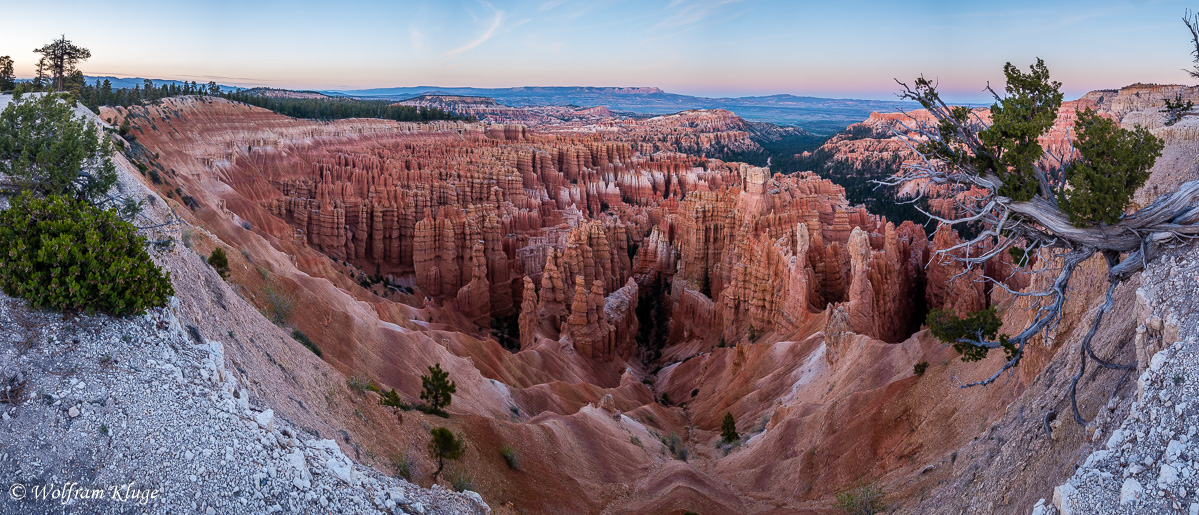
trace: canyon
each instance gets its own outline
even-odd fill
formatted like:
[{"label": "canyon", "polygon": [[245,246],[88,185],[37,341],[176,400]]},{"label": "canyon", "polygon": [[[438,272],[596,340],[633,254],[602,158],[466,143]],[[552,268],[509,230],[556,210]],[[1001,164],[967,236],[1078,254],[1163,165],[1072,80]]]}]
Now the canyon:
[{"label": "canyon", "polygon": [[[769,169],[714,157],[756,150],[771,131],[721,109],[693,110],[649,118],[617,117],[604,108],[507,107],[485,98],[428,95],[403,102],[465,113],[480,121],[412,123],[359,119],[324,122],[287,118],[262,109],[210,97],[176,97],[131,108],[102,108],[100,118],[131,123],[128,154],[154,173],[143,177],[198,234],[188,245],[202,256],[221,246],[230,258],[229,286],[265,312],[280,294],[295,298],[294,312],[278,323],[315,341],[334,375],[371,381],[415,404],[426,368],[439,363],[458,385],[448,418],[381,407],[371,391],[330,396],[278,381],[249,382],[249,389],[282,416],[342,432],[347,455],[384,472],[397,452],[421,458],[430,426],[448,426],[467,441],[463,465],[494,512],[646,513],[828,513],[836,494],[864,481],[877,482],[901,511],[916,512],[929,501],[947,509],[1029,509],[1110,423],[1119,421],[1117,408],[1094,426],[1055,429],[1052,437],[1037,437],[1044,411],[1063,412],[1061,393],[1068,343],[1102,291],[1101,262],[1087,262],[1093,281],[1082,280],[1061,324],[1060,337],[1035,348],[1016,374],[989,387],[961,390],[959,384],[989,376],[1002,357],[967,364],[920,326],[933,307],[963,313],[997,305],[1007,324],[1020,324],[1029,315],[1009,293],[985,285],[936,253],[962,241],[949,229],[887,219],[847,200],[845,188],[813,173],[776,174]],[[1179,164],[1192,149],[1193,120],[1165,128],[1155,106],[1179,92],[1196,97],[1192,89],[1135,86],[1089,94],[1063,108],[1046,146],[1062,149],[1075,105],[1093,107],[1120,121],[1147,123],[1170,143],[1147,189],[1171,187],[1194,171]],[[820,149],[864,176],[912,157],[891,132],[900,115],[876,113]],[[1012,460],[982,465],[1009,450],[993,438],[1039,438],[1046,458],[1028,471]],[[1114,374],[1089,376],[1083,386],[1131,395]],[[744,437],[736,446],[721,444],[720,425],[729,412]],[[227,341],[231,361],[263,363],[258,350]],[[1134,353],[1127,341],[1116,336],[1095,347],[1105,355]],[[1105,411],[1103,393],[1083,393],[1078,402],[1087,414]],[[1132,315],[1107,322],[1103,330],[1118,335],[1139,322]],[[1019,273],[999,273],[1015,291],[1038,279]],[[515,447],[521,470],[507,468],[498,448]],[[933,196],[936,212],[952,212],[952,198]],[[988,268],[1012,271],[1011,257],[1003,253]],[[1005,476],[1010,480],[983,494],[972,490]],[[281,345],[308,352],[289,337]]]}]

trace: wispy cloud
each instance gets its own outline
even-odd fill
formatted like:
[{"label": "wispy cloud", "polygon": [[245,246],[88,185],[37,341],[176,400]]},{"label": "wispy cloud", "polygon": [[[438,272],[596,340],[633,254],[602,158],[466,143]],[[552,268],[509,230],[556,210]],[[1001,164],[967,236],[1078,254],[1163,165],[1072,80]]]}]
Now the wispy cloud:
[{"label": "wispy cloud", "polygon": [[726,5],[737,3],[744,0],[672,0],[667,6],[667,11],[672,11],[660,22],[653,28],[676,28],[683,27],[700,22],[714,14]]},{"label": "wispy cloud", "polygon": [[490,25],[479,37],[463,46],[453,49],[443,54],[442,59],[444,60],[475,48],[490,40],[498,31],[503,24],[505,12],[484,1],[483,4],[494,11],[494,16]]},{"label": "wispy cloud", "polygon": [[570,0],[547,0],[541,4],[538,8],[539,11],[545,11],[550,10],[563,4]]},{"label": "wispy cloud", "polygon": [[1064,17],[1054,24],[1050,24],[1050,28],[1061,28],[1074,25],[1094,19],[1110,17],[1119,13],[1122,9],[1118,7],[1109,7],[1102,9],[1097,9],[1093,11],[1075,15]]}]

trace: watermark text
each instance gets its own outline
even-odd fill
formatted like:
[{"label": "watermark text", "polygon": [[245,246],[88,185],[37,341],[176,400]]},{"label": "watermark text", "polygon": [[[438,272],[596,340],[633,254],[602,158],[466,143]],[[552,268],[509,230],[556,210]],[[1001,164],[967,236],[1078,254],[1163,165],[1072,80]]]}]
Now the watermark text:
[{"label": "watermark text", "polygon": [[111,501],[124,503],[145,505],[159,498],[161,491],[155,488],[136,486],[136,482],[130,482],[125,484],[105,486],[93,485],[82,485],[76,482],[65,482],[58,484],[35,484],[13,483],[8,490],[9,498],[18,501],[30,500],[55,502],[65,505],[77,501]]}]

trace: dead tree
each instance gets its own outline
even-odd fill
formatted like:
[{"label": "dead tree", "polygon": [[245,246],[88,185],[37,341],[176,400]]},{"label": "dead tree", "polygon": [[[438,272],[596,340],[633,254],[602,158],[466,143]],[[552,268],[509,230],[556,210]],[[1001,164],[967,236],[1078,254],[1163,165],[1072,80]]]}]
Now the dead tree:
[{"label": "dead tree", "polygon": [[[1126,130],[1094,113],[1082,112],[1067,148],[1056,153],[1043,150],[1037,139],[1051,128],[1061,102],[1060,83],[1051,82],[1041,60],[1025,75],[1009,63],[1005,69],[1008,79],[1005,98],[986,87],[995,99],[991,121],[985,121],[978,110],[948,104],[941,99],[933,83],[921,77],[911,86],[897,80],[903,90],[900,97],[921,103],[934,121],[912,117],[896,126],[895,133],[917,157],[904,165],[898,175],[880,183],[891,187],[916,180],[922,197],[932,188],[944,193],[972,192],[955,200],[955,216],[926,215],[944,225],[974,224],[978,236],[935,253],[933,259],[952,259],[965,264],[965,270],[954,279],[976,269],[985,280],[1017,297],[1033,299],[1034,319],[1014,336],[996,334],[1000,324],[991,311],[989,323],[972,323],[988,317],[949,318],[954,325],[942,332],[967,361],[982,359],[991,349],[1004,349],[1005,363],[988,378],[961,387],[988,385],[1020,363],[1027,345],[1040,335],[1052,336],[1056,331],[1073,274],[1081,264],[1096,255],[1104,256],[1107,266],[1108,291],[1079,347],[1080,367],[1069,388],[1074,419],[1084,425],[1075,397],[1077,385],[1089,360],[1104,368],[1131,370],[1137,363],[1114,363],[1096,356],[1090,344],[1105,314],[1112,308],[1114,289],[1159,256],[1164,248],[1185,242],[1199,235],[1199,181],[1189,182],[1132,213],[1124,210],[1136,188],[1142,185],[1163,145],[1144,129]],[[1024,273],[1046,275],[1048,288],[1014,291],[999,278],[987,276],[984,263],[1011,249]],[[1102,167],[1112,165],[1127,173],[1119,195],[1085,191],[1104,184],[1090,174],[1111,172]],[[1033,254],[1042,257],[1036,266],[1030,265]],[[1119,158],[1140,161],[1120,163]]]}]

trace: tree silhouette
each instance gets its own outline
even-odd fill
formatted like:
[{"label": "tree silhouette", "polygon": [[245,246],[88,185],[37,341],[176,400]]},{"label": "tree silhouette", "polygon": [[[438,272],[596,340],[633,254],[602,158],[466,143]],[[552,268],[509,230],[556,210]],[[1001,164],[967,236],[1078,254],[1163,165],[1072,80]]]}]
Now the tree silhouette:
[{"label": "tree silhouette", "polygon": [[46,67],[44,72],[49,74],[55,91],[63,91],[65,81],[75,70],[75,66],[78,62],[91,58],[90,50],[75,45],[63,36],[40,48],[34,50],[34,52],[42,54],[44,62],[39,61],[39,68]]},{"label": "tree silhouette", "polygon": [[0,56],[0,91],[8,91],[14,89],[15,85],[14,64],[10,56]]}]

